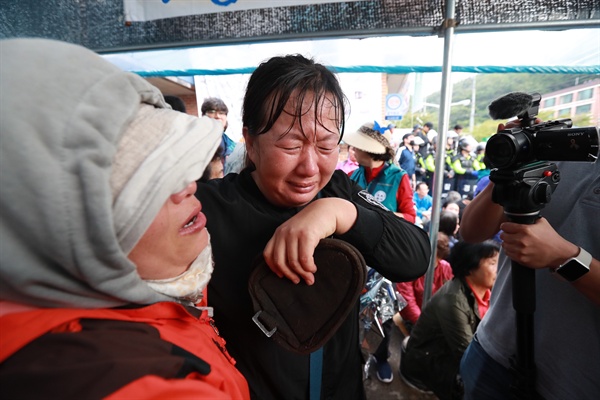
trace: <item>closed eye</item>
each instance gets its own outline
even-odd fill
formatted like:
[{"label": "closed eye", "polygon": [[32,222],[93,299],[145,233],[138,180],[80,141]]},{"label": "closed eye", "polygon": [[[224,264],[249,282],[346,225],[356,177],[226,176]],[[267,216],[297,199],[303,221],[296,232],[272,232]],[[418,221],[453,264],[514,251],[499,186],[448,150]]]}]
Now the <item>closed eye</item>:
[{"label": "closed eye", "polygon": [[337,146],[333,147],[318,147],[319,150],[324,153],[330,153],[334,151],[337,151]]}]

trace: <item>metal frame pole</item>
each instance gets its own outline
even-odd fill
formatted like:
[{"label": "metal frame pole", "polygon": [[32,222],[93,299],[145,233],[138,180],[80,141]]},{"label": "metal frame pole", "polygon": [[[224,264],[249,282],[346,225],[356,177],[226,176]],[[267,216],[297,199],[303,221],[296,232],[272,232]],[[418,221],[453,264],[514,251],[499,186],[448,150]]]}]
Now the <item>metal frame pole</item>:
[{"label": "metal frame pole", "polygon": [[442,26],[444,37],[444,49],[442,73],[440,112],[439,117],[437,142],[436,163],[433,184],[433,198],[432,213],[429,232],[432,254],[427,272],[425,278],[424,290],[422,306],[424,307],[432,295],[432,290],[434,271],[436,264],[437,234],[439,227],[439,211],[441,207],[441,195],[443,187],[446,135],[449,125],[450,106],[452,97],[452,81],[451,83],[452,59],[455,21],[455,0],[448,0],[447,3],[445,19]]}]

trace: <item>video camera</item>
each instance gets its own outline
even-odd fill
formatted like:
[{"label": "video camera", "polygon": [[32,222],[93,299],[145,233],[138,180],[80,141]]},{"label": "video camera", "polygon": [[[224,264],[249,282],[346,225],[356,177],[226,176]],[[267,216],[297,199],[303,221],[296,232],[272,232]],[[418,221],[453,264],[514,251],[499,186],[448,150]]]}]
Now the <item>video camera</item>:
[{"label": "video camera", "polygon": [[515,92],[502,97],[492,102],[489,106],[490,116],[494,119],[505,119],[517,116],[521,121],[521,127],[505,129],[490,137],[486,146],[486,156],[493,168],[504,169],[512,169],[536,161],[584,161],[593,162],[598,158],[599,144],[599,132],[597,127],[581,127],[572,128],[572,119],[562,119],[535,124],[542,96],[537,93],[530,94]]}]

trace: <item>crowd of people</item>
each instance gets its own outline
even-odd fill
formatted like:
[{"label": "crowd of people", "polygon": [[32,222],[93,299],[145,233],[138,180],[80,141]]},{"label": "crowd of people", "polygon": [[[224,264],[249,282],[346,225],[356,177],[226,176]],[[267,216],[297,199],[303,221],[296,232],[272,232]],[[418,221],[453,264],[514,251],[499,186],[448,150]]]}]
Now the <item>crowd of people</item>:
[{"label": "crowd of people", "polygon": [[[398,373],[407,385],[424,392],[433,393],[441,399],[507,398],[511,396],[537,396],[541,393],[547,398],[587,398],[591,394],[600,394],[600,388],[595,379],[584,370],[583,363],[571,353],[558,352],[561,356],[536,355],[554,341],[569,348],[555,326],[563,326],[567,318],[565,313],[576,312],[585,322],[577,324],[580,341],[576,354],[583,354],[586,348],[598,355],[598,343],[591,343],[580,335],[598,323],[598,248],[589,242],[589,238],[599,239],[591,225],[566,227],[571,219],[551,203],[542,214],[551,220],[540,218],[531,229],[506,221],[500,206],[491,200],[494,186],[490,179],[490,167],[486,164],[484,143],[475,145],[461,131],[463,127],[457,126],[448,135],[445,171],[445,185],[438,229],[438,243],[430,301],[425,308],[422,304],[424,277],[395,285],[407,304],[392,320],[404,336]],[[515,325],[519,318],[512,306],[511,264],[522,261],[527,268],[557,270],[575,264],[574,273],[540,275],[564,300],[565,306],[560,308],[560,317],[551,315],[552,301],[549,289],[536,287],[545,304],[540,309],[541,327],[536,326],[532,335],[535,339],[536,372],[524,371],[516,365],[518,349]],[[375,178],[382,169],[404,165],[406,179],[413,188],[413,202],[416,213],[416,223],[428,232],[432,201],[427,182],[431,182],[435,168],[435,139],[427,149],[423,144],[422,132],[432,133],[431,123],[422,130],[416,125],[414,133],[404,135],[390,166],[383,167],[363,162],[364,175]],[[575,220],[590,220],[583,215],[599,206],[597,192],[600,176],[598,165],[563,163],[560,168],[566,170],[569,182],[579,173],[582,197],[561,189],[557,203],[571,211]],[[393,380],[393,368],[388,364],[390,339],[386,337],[395,329],[388,319],[382,325],[384,338],[372,354],[376,364],[376,377],[387,384]],[[573,378],[577,385],[550,382],[554,368]],[[549,255],[536,259],[543,251],[544,242],[553,248]],[[350,139],[347,146],[366,149],[366,142],[354,142]],[[369,179],[360,183],[374,193],[379,193]],[[415,174],[411,174],[414,164],[406,162],[406,156],[412,156],[417,166]],[[385,131],[373,136],[379,144],[387,136]],[[498,286],[493,292],[499,263],[500,269]],[[391,191],[401,193],[401,185],[392,186]],[[363,131],[374,124],[364,124],[358,131]],[[530,390],[524,394],[517,392],[524,386]],[[511,318],[505,318],[507,308],[512,311]],[[463,218],[467,219],[466,228],[462,224]],[[549,243],[544,240],[545,234],[549,235]],[[495,310],[485,319],[488,310]],[[467,207],[475,197],[474,206]],[[388,204],[395,212],[397,206]],[[498,130],[506,129],[501,123]],[[567,373],[569,366],[575,367]]]},{"label": "crowd of people", "polygon": [[[446,136],[444,163],[443,171],[444,175],[442,197],[446,196],[448,191],[458,191],[465,198],[471,198],[475,190],[475,186],[482,177],[489,174],[490,167],[486,164],[485,155],[485,142],[479,143],[470,135],[464,133],[461,125],[457,124],[454,129],[449,131]],[[414,171],[413,190],[418,182],[423,182],[431,187],[433,183],[433,177],[436,170],[437,134],[431,122],[427,122],[422,126],[418,124],[414,125],[412,132],[405,134],[402,139],[402,144],[397,148],[396,160],[399,165],[410,173]]]},{"label": "crowd of people", "polygon": [[[368,121],[359,127],[345,127],[347,100],[334,73],[303,55],[275,56],[260,64],[249,78],[242,106],[243,141],[236,144],[226,135],[228,107],[220,98],[206,97],[197,116],[189,115],[181,99],[164,95],[143,78],[121,70],[82,46],[41,39],[15,39],[0,41],[0,82],[5,100],[1,106],[0,189],[2,248],[0,255],[0,397],[5,398],[74,398],[366,399],[357,303],[323,347],[305,355],[283,348],[258,327],[248,287],[255,259],[262,257],[274,275],[308,290],[322,277],[312,255],[323,238],[338,238],[359,250],[368,266],[392,282],[407,304],[394,318],[383,322],[384,339],[372,353],[380,382],[391,383],[395,370],[408,385],[443,399],[507,398],[514,380],[515,320],[511,318],[511,259],[535,270],[540,279],[534,348],[538,376],[533,389],[546,398],[594,398],[600,391],[594,372],[600,370],[600,347],[594,327],[600,326],[600,242],[592,213],[599,208],[600,164],[561,164],[565,179],[541,217],[531,226],[507,221],[501,207],[491,201],[494,184],[487,179],[484,150],[476,147],[458,124],[448,136],[443,207],[433,211],[431,187],[437,134],[430,122],[414,127],[399,147],[392,141],[391,126]],[[390,366],[390,336],[399,323],[404,334],[400,365]],[[434,256],[432,298],[424,304],[425,273]],[[53,102],[34,102],[23,108],[20,98],[52,97]],[[440,214],[439,232],[428,232],[432,213]],[[437,247],[432,253],[429,235],[437,235]],[[319,315],[319,309],[308,309],[302,315]]]}]

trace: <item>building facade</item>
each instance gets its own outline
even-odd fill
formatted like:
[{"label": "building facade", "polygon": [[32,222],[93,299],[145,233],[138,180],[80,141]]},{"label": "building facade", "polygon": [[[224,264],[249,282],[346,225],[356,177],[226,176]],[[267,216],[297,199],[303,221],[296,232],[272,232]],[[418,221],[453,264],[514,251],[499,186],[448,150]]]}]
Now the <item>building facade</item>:
[{"label": "building facade", "polygon": [[582,115],[589,115],[591,125],[596,126],[600,126],[600,79],[594,79],[584,83],[568,88],[542,95],[542,103],[539,111],[550,111],[553,113],[550,118],[555,119],[569,118],[574,119]]}]

